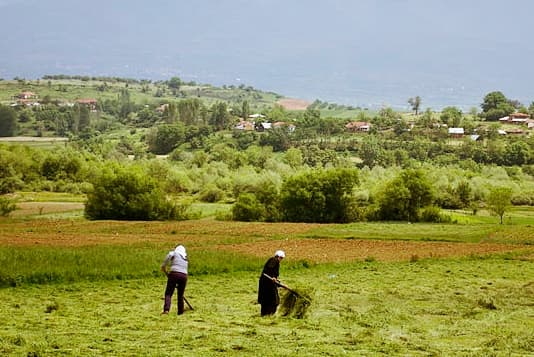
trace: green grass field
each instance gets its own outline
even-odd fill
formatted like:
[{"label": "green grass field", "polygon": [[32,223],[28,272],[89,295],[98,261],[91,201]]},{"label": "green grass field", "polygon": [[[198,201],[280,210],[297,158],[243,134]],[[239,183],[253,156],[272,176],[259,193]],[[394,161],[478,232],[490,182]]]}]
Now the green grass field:
[{"label": "green grass field", "polygon": [[185,296],[195,310],[176,317],[176,303],[174,299],[170,315],[160,315],[165,280],[163,276],[140,279],[55,284],[1,289],[0,296],[3,306],[1,314],[0,354],[17,356],[39,356],[58,355],[81,356],[109,355],[118,356],[166,356],[173,355],[196,356],[343,356],[528,356],[534,354],[534,266],[531,261],[497,256],[490,258],[473,258],[395,263],[364,262],[340,265],[327,264],[308,268],[287,269],[282,265],[281,277],[289,286],[313,289],[312,302],[305,318],[297,319],[280,316],[261,318],[256,300],[257,279],[261,266],[257,265],[257,272],[240,272],[190,276]]},{"label": "green grass field", "polygon": [[[173,222],[147,222],[87,221],[80,217],[80,210],[41,215],[29,210],[27,216],[0,218],[0,355],[17,356],[319,356],[534,356],[534,242],[532,210],[516,208],[510,214],[511,220],[500,226],[495,217],[455,212],[466,220],[453,224],[360,223],[334,225],[278,224],[215,221],[213,217],[227,205],[197,205],[204,218],[195,221]],[[281,280],[293,289],[310,292],[312,302],[304,318],[299,319],[277,315],[261,319],[256,299],[258,278],[268,253],[256,254],[265,243],[292,246],[292,242],[320,242],[325,255],[335,258],[334,243],[356,240],[375,242],[394,241],[412,244],[432,242],[458,246],[465,244],[518,245],[516,250],[489,254],[468,254],[452,258],[416,258],[390,261],[373,256],[341,262],[323,262],[300,258],[305,252],[297,249],[281,263]],[[187,244],[190,261],[190,275],[185,295],[194,308],[177,317],[175,298],[169,315],[161,315],[165,278],[158,268],[165,255],[177,242]],[[80,203],[80,197],[73,195],[19,193],[21,202]],[[243,244],[257,248],[247,252],[221,248]]]}]

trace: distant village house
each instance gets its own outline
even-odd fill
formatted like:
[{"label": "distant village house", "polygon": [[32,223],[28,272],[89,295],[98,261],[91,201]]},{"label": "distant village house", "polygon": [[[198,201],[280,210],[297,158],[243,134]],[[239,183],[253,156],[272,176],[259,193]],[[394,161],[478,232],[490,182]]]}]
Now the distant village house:
[{"label": "distant village house", "polygon": [[369,132],[371,127],[371,123],[367,122],[354,121],[346,124],[345,127],[348,131],[353,132]]},{"label": "distant village house", "polygon": [[464,135],[464,128],[448,128],[448,133],[450,137],[455,138],[462,138]]},{"label": "distant village house", "polygon": [[95,99],[77,99],[76,102],[77,103],[80,105],[84,105],[88,107],[91,111],[96,111],[97,104],[97,100]]}]

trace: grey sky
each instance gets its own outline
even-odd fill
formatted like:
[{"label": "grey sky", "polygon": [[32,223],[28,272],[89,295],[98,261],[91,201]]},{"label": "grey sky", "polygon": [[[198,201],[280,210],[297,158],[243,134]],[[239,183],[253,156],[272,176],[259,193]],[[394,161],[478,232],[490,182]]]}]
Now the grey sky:
[{"label": "grey sky", "polygon": [[530,63],[533,55],[531,15],[534,11],[534,2],[526,0],[495,1],[467,0],[330,0],[195,0],[183,1],[97,0],[93,1],[67,0],[0,0],[0,77],[11,78],[15,76],[33,78],[48,74],[78,74],[124,76],[137,78],[164,79],[177,75],[185,79],[218,85],[243,83],[290,96],[366,106],[406,106],[408,97],[419,95],[423,100],[423,108],[456,105],[466,108],[478,105],[488,91],[501,90],[508,96],[528,104],[534,100],[534,72]]}]

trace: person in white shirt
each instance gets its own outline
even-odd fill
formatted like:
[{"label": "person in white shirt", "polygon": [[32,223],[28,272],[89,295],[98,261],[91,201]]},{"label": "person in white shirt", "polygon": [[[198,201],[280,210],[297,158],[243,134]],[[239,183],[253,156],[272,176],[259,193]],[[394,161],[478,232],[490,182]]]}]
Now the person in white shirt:
[{"label": "person in white shirt", "polygon": [[167,282],[165,292],[165,300],[162,314],[168,314],[170,310],[172,297],[175,289],[177,289],[177,294],[178,316],[184,313],[184,293],[187,282],[188,274],[188,263],[186,250],[183,245],[178,245],[176,248],[168,253],[161,266],[161,270],[167,275]]}]

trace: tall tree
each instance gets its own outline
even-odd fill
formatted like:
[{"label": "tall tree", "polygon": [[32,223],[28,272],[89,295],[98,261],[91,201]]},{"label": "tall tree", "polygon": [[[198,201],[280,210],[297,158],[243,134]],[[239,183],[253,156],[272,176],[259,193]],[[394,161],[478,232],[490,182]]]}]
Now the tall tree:
[{"label": "tall tree", "polygon": [[17,128],[17,122],[18,116],[14,109],[8,106],[0,105],[0,136],[6,137],[15,135]]},{"label": "tall tree", "polygon": [[418,115],[419,110],[421,103],[421,98],[418,96],[411,98],[408,99],[408,102],[411,106],[414,111],[416,116]]},{"label": "tall tree", "polygon": [[227,107],[227,104],[223,102],[219,102],[214,104],[211,108],[210,125],[214,126],[216,130],[222,130],[226,128],[229,124],[230,118]]},{"label": "tall tree", "polygon": [[183,100],[178,102],[177,107],[179,119],[185,124],[188,125],[196,124],[200,116],[201,111],[202,107],[202,103],[200,99],[196,98],[191,98]]}]

